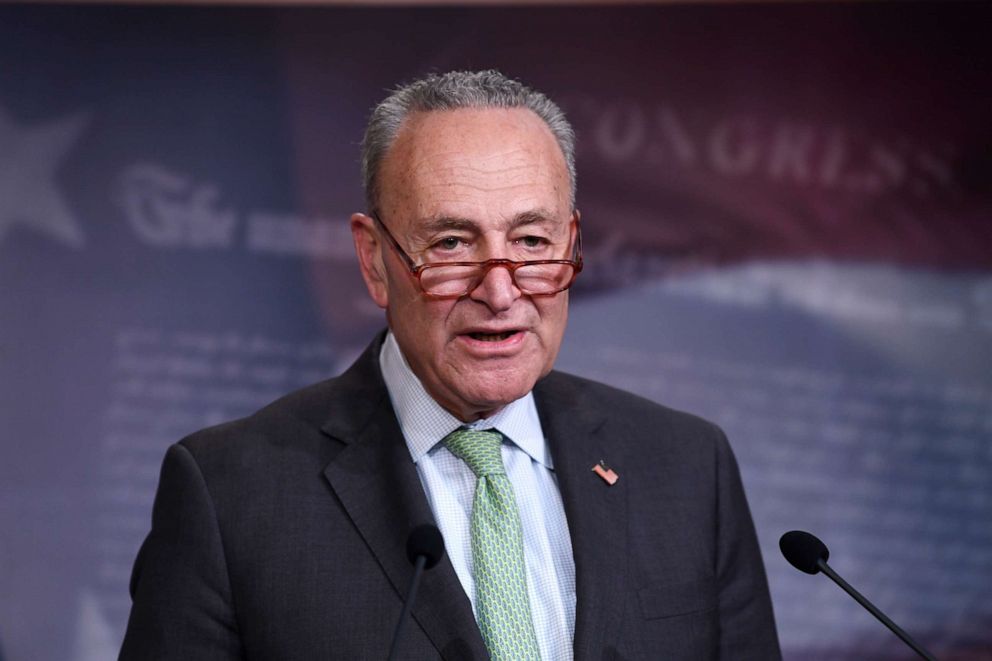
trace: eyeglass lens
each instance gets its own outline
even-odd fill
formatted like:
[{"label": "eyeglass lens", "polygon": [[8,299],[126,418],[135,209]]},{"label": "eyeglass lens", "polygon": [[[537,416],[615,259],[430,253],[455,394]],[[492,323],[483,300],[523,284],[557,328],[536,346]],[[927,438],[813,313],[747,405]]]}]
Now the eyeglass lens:
[{"label": "eyeglass lens", "polygon": [[[429,265],[422,269],[420,281],[425,292],[432,295],[445,296],[463,295],[478,286],[490,268],[485,262],[477,265]],[[510,270],[515,286],[525,294],[542,294],[556,292],[566,287],[572,279],[574,270],[572,264],[524,264]]]}]

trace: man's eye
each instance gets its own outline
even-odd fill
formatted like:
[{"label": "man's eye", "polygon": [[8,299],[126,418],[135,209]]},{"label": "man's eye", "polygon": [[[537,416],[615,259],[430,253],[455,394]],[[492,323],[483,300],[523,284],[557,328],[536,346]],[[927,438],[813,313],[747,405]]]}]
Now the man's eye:
[{"label": "man's eye", "polygon": [[538,236],[526,236],[519,240],[525,247],[532,248],[537,248],[545,246],[549,243],[546,238]]},{"label": "man's eye", "polygon": [[456,237],[444,237],[435,243],[435,247],[445,250],[453,250],[461,246],[462,240]]}]

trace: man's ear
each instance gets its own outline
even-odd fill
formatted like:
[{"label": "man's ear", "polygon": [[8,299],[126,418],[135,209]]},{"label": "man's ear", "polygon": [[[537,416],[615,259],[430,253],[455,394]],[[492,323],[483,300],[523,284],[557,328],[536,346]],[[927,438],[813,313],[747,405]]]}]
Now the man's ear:
[{"label": "man's ear", "polygon": [[369,293],[374,302],[381,308],[386,308],[388,301],[388,287],[385,268],[382,258],[379,237],[374,227],[374,219],[362,213],[355,213],[349,218],[355,247],[361,272]]}]

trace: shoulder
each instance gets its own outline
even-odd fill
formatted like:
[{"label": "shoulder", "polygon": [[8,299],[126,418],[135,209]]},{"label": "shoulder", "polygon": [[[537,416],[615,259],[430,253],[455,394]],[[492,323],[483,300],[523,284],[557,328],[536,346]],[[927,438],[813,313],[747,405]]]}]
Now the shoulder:
[{"label": "shoulder", "polygon": [[717,425],[699,416],[663,405],[636,394],[596,381],[560,371],[552,371],[539,384],[535,391],[538,401],[568,412],[572,415],[578,414],[601,418],[603,425],[629,427],[636,430],[639,437],[647,430],[657,435],[680,437],[707,438],[715,442],[725,442],[725,435]]},{"label": "shoulder", "polygon": [[179,442],[192,450],[219,443],[235,438],[243,440],[262,436],[267,437],[285,435],[303,429],[319,429],[322,420],[321,409],[326,413],[331,393],[335,390],[334,386],[335,378],[305,387],[280,398],[247,416],[205,428],[191,434]]},{"label": "shoulder", "polygon": [[378,368],[377,347],[375,343],[341,375],[300,389],[284,396],[248,416],[203,429],[179,441],[200,462],[236,461],[243,465],[265,461],[281,455],[299,455],[316,456],[327,463],[342,443],[334,441],[358,433],[389,397]]},{"label": "shoulder", "polygon": [[552,372],[535,389],[535,397],[548,442],[561,453],[568,447],[595,447],[605,460],[623,464],[628,475],[642,475],[648,482],[651,475],[668,475],[667,480],[674,484],[689,480],[684,486],[688,494],[698,488],[713,489],[713,479],[725,469],[736,470],[736,461],[726,436],[720,427],[704,418],[657,403],[640,396],[602,383],[560,372]]}]

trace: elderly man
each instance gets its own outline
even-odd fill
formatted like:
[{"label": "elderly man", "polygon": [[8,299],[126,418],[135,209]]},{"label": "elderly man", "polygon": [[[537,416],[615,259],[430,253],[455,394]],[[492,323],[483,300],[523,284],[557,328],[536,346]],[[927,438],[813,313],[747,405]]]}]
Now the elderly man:
[{"label": "elderly man", "polygon": [[431,76],[401,88],[374,109],[364,141],[364,169],[369,211],[350,218],[358,260],[370,296],[386,313],[388,327],[345,374],[288,396],[248,418],[199,432],[170,448],[163,467],[151,531],[137,559],[131,586],[134,602],[122,659],[384,659],[412,571],[403,549],[411,528],[434,521],[443,533],[448,556],[425,577],[400,649],[403,659],[777,659],[779,655],[767,584],[735,461],[718,427],[594,382],[551,371],[566,327],[568,290],[582,265],[571,128],[558,108],[545,97],[493,71]]}]

